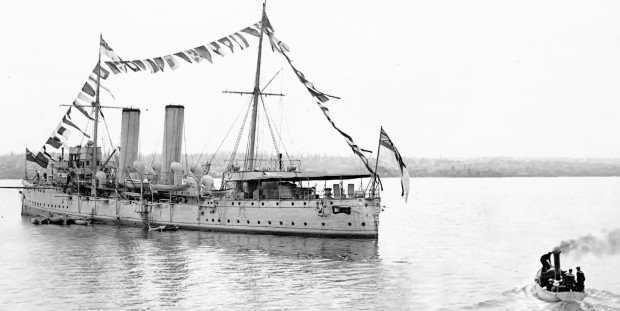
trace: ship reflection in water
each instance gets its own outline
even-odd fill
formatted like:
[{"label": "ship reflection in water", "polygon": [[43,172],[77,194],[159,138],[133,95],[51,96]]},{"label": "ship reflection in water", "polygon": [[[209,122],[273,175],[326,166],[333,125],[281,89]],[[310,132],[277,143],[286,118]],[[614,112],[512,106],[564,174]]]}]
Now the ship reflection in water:
[{"label": "ship reflection in water", "polygon": [[[88,302],[89,307],[105,309],[131,308],[165,308],[180,307],[184,309],[223,308],[246,308],[253,309],[276,306],[290,308],[291,296],[300,295],[292,300],[302,305],[312,305],[318,308],[351,305],[350,299],[366,299],[373,300],[377,298],[382,269],[376,240],[344,239],[328,239],[286,236],[236,234],[212,232],[184,231],[169,232],[147,231],[132,227],[31,225],[28,217],[23,217],[22,228],[31,234],[32,241],[28,242],[33,249],[28,266],[34,268],[32,282],[40,282],[35,275],[55,284],[39,294],[36,304],[30,299],[26,305],[54,309],[62,307],[63,301],[60,297]],[[27,291],[16,290],[14,294],[29,300]],[[340,292],[333,284],[338,284],[350,293]],[[45,252],[44,256],[36,257],[38,252]],[[32,288],[32,284],[22,284],[26,288]]]}]

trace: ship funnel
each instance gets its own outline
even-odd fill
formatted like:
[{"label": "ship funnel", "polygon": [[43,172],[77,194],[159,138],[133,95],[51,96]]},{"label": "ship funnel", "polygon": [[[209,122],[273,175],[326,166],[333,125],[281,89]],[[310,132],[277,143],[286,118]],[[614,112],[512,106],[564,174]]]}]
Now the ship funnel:
[{"label": "ship funnel", "polygon": [[561,272],[560,255],[561,251],[555,251],[553,252],[554,260],[554,276],[556,280],[560,280],[561,278]]},{"label": "ship funnel", "polygon": [[126,166],[131,166],[138,159],[138,146],[140,122],[140,110],[133,108],[125,108],[122,110],[121,133],[121,139],[119,161],[119,169],[118,180],[123,184],[127,176],[127,174],[123,172]]},{"label": "ship funnel", "polygon": [[171,168],[172,162],[181,162],[181,156],[182,140],[184,116],[184,106],[178,105],[168,105],[165,109],[165,116],[164,133],[161,166],[161,175],[165,176],[170,182],[171,185],[174,180],[174,173]]}]

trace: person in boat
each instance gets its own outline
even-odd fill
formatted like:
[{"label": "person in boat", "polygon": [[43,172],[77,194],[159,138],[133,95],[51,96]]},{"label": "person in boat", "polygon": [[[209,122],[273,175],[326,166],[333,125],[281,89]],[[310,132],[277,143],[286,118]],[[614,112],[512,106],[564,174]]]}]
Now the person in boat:
[{"label": "person in boat", "polygon": [[574,289],[575,282],[575,278],[572,272],[572,269],[569,269],[567,273],[564,276],[564,282],[565,290],[568,291],[573,291]]},{"label": "person in boat", "polygon": [[43,181],[46,182],[47,180],[47,176],[48,178],[47,173],[48,172],[43,172]]},{"label": "person in boat", "polygon": [[585,287],[584,288],[585,276],[583,272],[584,271],[581,271],[580,267],[576,267],[577,272],[576,273],[576,283],[575,290],[581,292],[583,292]]},{"label": "person in boat", "polygon": [[36,170],[35,179],[34,177],[33,182],[38,182],[40,179],[40,171],[38,170]]},{"label": "person in boat", "polygon": [[548,279],[547,285],[546,286],[546,290],[548,291],[552,291],[554,283],[554,280],[552,279]]},{"label": "person in boat", "polygon": [[545,272],[541,272],[540,276],[540,280],[539,283],[541,287],[545,286],[549,280],[553,281],[554,275],[554,271],[552,270],[548,270]]},{"label": "person in boat", "polygon": [[543,266],[541,272],[545,272],[551,268],[551,263],[550,263],[552,252],[548,252],[548,253],[541,256],[540,260]]}]

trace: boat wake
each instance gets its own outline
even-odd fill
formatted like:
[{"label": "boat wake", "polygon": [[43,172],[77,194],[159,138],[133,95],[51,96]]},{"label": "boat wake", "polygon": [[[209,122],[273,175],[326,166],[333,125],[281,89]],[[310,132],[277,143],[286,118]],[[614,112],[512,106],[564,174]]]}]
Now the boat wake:
[{"label": "boat wake", "polygon": [[620,311],[620,295],[615,294],[607,291],[596,289],[585,289],[588,296],[584,301],[578,302],[561,302],[553,303],[542,301],[537,298],[535,289],[533,284],[529,284],[522,286],[518,286],[510,290],[503,292],[500,297],[493,299],[480,302],[466,308],[467,309],[476,310],[480,309],[489,310],[539,310],[568,311],[585,311],[602,310],[609,311],[613,310]]}]

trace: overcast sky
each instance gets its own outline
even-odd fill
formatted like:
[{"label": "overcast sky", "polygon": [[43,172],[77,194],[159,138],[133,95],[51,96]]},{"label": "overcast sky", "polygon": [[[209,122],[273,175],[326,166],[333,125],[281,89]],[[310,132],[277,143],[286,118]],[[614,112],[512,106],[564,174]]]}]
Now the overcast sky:
[{"label": "overcast sky", "polygon": [[[620,157],[620,1],[311,1],[269,0],[266,10],[278,37],[290,46],[293,62],[320,91],[343,98],[327,102],[334,122],[363,148],[376,151],[380,125],[384,127],[404,156],[427,157],[517,156]],[[143,59],[166,55],[202,45],[245,28],[260,20],[261,1],[36,1],[0,1],[0,123],[3,130],[0,153],[39,149],[59,122],[67,108],[58,105],[71,104],[97,60],[99,33],[123,59]],[[253,40],[250,48],[216,60],[213,65],[181,63],[181,68],[161,74],[135,73],[113,76],[104,82],[117,98],[102,96],[102,105],[142,108],[140,148],[143,153],[160,151],[164,105],[177,103],[186,107],[185,129],[188,152],[214,152],[250,98],[221,93],[225,90],[252,91],[258,46]],[[282,72],[265,91],[287,94],[284,98],[268,98],[266,105],[289,153],[352,154],[344,141],[330,125],[280,54],[273,53],[266,44],[262,81],[264,85],[280,68]],[[104,110],[113,144],[118,144],[120,110]],[[271,139],[268,127],[263,123],[261,149],[268,150]],[[231,150],[240,126],[235,126],[221,149]]]}]

